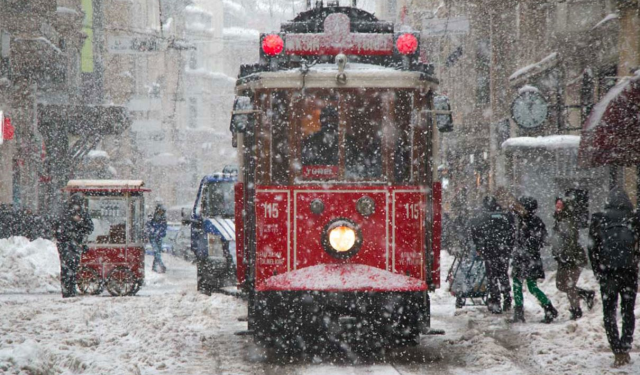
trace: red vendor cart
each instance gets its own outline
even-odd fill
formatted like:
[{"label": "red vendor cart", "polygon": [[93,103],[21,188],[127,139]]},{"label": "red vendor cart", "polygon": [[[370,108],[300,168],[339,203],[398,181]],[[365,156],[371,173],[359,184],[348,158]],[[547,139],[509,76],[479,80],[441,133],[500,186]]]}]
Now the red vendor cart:
[{"label": "red vendor cart", "polygon": [[144,193],[149,191],[141,180],[71,180],[64,190],[70,194],[79,192],[85,195],[85,205],[94,225],[94,229],[87,239],[87,249],[82,255],[77,277],[79,293],[98,295],[106,288],[110,294],[116,296],[135,295],[143,284],[144,278],[144,226],[145,222],[144,201]]}]

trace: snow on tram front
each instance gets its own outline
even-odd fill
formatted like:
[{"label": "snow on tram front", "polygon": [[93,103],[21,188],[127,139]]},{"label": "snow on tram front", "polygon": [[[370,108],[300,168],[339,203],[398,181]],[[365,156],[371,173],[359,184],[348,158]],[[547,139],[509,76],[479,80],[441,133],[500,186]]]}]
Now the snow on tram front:
[{"label": "snow on tram front", "polygon": [[440,125],[450,126],[450,113],[433,110],[437,83],[431,66],[420,62],[420,36],[414,32],[394,32],[394,26],[354,7],[318,7],[299,14],[293,21],[283,24],[280,33],[261,35],[261,63],[241,66],[230,130],[239,152],[240,173],[236,191],[236,223],[239,285],[249,294],[249,330],[258,342],[287,350],[338,347],[367,350],[413,344],[429,327],[430,309],[428,291],[439,287],[440,207],[441,186],[434,179],[434,133]]}]

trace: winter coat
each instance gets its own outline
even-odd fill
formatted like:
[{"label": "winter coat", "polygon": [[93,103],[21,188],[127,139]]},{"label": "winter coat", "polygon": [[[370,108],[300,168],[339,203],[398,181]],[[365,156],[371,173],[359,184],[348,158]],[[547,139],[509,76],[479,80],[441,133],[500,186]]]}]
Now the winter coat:
[{"label": "winter coat", "polygon": [[69,206],[64,212],[60,218],[56,220],[54,234],[55,239],[59,242],[67,242],[79,245],[83,243],[86,236],[88,236],[94,229],[93,223],[90,217],[84,208],[80,206]]},{"label": "winter coat", "polygon": [[515,240],[515,225],[513,215],[502,211],[500,206],[494,203],[487,204],[485,201],[482,211],[471,220],[470,224],[471,236],[478,253],[483,259],[488,260],[499,258],[508,259],[511,255]]},{"label": "winter coat", "polygon": [[587,262],[587,258],[584,250],[579,242],[579,224],[577,216],[568,202],[565,209],[554,214],[555,221],[552,245],[552,253],[560,267],[583,267]]},{"label": "winter coat", "polygon": [[163,214],[156,213],[151,220],[147,222],[146,227],[147,235],[151,241],[160,241],[166,236],[167,224],[166,216]]},{"label": "winter coat", "polygon": [[589,256],[594,273],[598,279],[601,279],[602,275],[606,273],[613,272],[617,273],[621,268],[611,269],[612,259],[604,259],[607,256],[604,247],[611,238],[602,238],[602,234],[601,229],[608,228],[616,224],[620,224],[629,229],[631,233],[635,236],[635,248],[630,249],[635,256],[633,260],[629,262],[624,262],[626,266],[622,268],[638,273],[638,262],[640,258],[640,209],[634,213],[632,204],[623,190],[615,189],[610,192],[609,197],[605,205],[605,211],[593,215],[589,230]]},{"label": "winter coat", "polygon": [[542,220],[534,214],[529,214],[522,217],[518,225],[518,238],[516,248],[513,253],[512,268],[512,277],[520,279],[543,279],[545,276],[540,251],[544,244],[547,233],[546,227]]}]

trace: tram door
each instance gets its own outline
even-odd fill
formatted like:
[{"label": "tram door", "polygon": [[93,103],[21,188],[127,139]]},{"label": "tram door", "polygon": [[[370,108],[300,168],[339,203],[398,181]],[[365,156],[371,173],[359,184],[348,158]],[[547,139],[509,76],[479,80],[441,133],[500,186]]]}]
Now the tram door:
[{"label": "tram door", "polygon": [[244,288],[248,293],[248,329],[252,330],[254,311],[254,297],[256,245],[255,236],[255,215],[256,168],[257,162],[257,136],[258,122],[262,120],[261,111],[254,109],[253,99],[254,95],[249,96],[240,96],[236,98],[231,123],[231,130],[233,134],[233,143],[238,149],[240,160],[238,182],[243,184],[243,206],[244,210],[243,219],[243,244],[237,244],[242,250],[242,260],[245,270]]}]

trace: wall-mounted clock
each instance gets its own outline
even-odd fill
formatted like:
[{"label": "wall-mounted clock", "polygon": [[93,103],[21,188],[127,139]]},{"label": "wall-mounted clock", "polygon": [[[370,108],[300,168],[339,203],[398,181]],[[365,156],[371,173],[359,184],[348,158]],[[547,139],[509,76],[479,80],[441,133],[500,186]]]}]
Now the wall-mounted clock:
[{"label": "wall-mounted clock", "polygon": [[523,91],[513,102],[511,108],[512,117],[518,126],[528,129],[536,128],[543,124],[547,117],[549,112],[548,104],[544,97],[537,91]]}]

